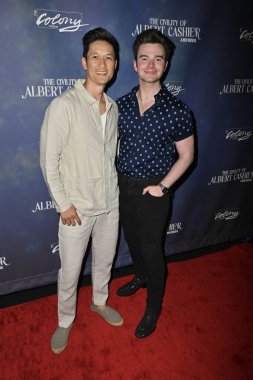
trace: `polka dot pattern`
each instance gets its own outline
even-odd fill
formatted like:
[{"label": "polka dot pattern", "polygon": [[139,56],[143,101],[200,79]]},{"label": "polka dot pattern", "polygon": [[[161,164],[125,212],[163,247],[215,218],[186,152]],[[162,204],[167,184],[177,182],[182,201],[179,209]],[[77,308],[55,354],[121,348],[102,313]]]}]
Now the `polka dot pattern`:
[{"label": "polka dot pattern", "polygon": [[155,104],[150,108],[141,116],[139,110],[136,94],[138,87],[136,87],[128,94],[118,99],[117,102],[119,110],[119,127],[120,147],[117,168],[119,172],[128,176],[136,178],[150,178],[155,176],[167,174],[174,162],[176,153],[175,142],[182,140],[190,136],[193,132],[193,127],[192,112],[182,101],[178,99],[168,91],[165,85],[162,85],[161,90],[155,96]]}]

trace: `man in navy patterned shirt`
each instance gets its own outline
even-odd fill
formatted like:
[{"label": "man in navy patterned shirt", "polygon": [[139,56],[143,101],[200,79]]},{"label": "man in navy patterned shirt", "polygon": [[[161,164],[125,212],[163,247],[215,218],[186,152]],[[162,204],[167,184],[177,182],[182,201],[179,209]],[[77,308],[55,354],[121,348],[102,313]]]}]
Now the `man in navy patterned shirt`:
[{"label": "man in navy patterned shirt", "polygon": [[126,241],[129,247],[134,267],[135,277],[116,291],[119,296],[129,296],[136,293],[141,287],[147,287],[146,310],[135,331],[136,337],[143,338],[151,334],[155,329],[162,306],[166,273],[166,265],[164,256],[163,245],[170,207],[172,185],[184,174],[192,162],[194,155],[193,120],[192,112],[185,104],[170,93],[162,82],[162,78],[169,66],[175,47],[171,40],[156,29],[149,29],[139,34],[133,44],[134,60],[134,68],[138,75],[139,85],[128,94],[118,99],[119,115],[119,126],[120,146],[117,167],[119,176],[120,198],[120,217]]}]

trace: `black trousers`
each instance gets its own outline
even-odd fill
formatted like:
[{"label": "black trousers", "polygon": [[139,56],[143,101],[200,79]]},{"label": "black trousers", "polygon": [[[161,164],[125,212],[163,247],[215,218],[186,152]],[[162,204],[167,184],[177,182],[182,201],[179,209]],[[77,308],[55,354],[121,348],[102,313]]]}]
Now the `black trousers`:
[{"label": "black trousers", "polygon": [[119,174],[120,204],[120,220],[133,262],[135,273],[139,278],[147,279],[147,305],[157,309],[161,307],[163,297],[165,281],[166,267],[164,252],[164,246],[165,228],[167,225],[171,199],[170,193],[160,197],[156,197],[149,194],[142,195],[142,192],[145,187],[151,185],[156,185],[161,181],[164,176],[141,180],[132,178]]}]

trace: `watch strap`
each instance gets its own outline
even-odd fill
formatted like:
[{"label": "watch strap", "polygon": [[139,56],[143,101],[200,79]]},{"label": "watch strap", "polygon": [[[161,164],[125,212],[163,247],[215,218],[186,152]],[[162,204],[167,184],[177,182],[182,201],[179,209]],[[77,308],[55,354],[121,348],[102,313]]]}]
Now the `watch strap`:
[{"label": "watch strap", "polygon": [[168,194],[170,191],[170,189],[169,188],[165,186],[160,182],[158,185],[161,189],[164,194]]}]

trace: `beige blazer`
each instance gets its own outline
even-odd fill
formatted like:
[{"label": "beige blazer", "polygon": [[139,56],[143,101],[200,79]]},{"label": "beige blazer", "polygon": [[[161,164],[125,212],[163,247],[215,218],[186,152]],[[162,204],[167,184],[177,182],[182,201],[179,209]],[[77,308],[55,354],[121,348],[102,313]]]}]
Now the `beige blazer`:
[{"label": "beige blazer", "polygon": [[40,165],[51,196],[58,212],[66,211],[72,204],[79,210],[87,215],[97,215],[108,212],[118,206],[118,186],[115,162],[117,143],[117,133],[118,111],[117,105],[110,97],[105,95],[107,116],[104,134],[99,109],[99,103],[83,86],[84,80],[79,79],[73,88],[66,91],[52,101],[46,111],[40,135]]}]

